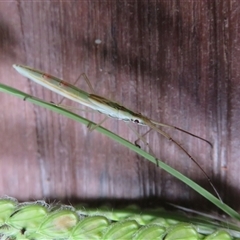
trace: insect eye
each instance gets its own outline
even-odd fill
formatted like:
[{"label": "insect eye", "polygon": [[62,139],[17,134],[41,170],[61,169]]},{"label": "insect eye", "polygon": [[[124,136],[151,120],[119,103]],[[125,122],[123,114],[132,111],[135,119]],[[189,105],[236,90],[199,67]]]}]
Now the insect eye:
[{"label": "insect eye", "polygon": [[135,119],[137,120],[134,120],[135,123],[139,124],[139,120]]}]

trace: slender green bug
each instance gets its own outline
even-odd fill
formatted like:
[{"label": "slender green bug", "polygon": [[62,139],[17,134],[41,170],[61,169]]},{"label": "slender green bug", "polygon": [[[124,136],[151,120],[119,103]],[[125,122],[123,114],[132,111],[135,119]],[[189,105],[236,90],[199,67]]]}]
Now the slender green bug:
[{"label": "slender green bug", "polygon": [[101,113],[113,118],[127,122],[133,122],[133,123],[150,127],[150,129],[154,130],[163,136],[177,145],[202,171],[210,184],[219,198],[221,199],[218,193],[207,174],[195,159],[188,153],[186,149],[182,146],[168,134],[157,127],[158,126],[167,127],[175,129],[183,132],[192,136],[200,139],[206,142],[212,146],[210,142],[202,138],[182,129],[175,126],[166,124],[160,123],[140,114],[133,111],[113,101],[95,94],[92,94],[84,91],[71,84],[51,75],[45,73],[39,70],[34,69],[26,66],[20,65],[12,65],[20,74],[41,85],[69,99],[79,103]]}]

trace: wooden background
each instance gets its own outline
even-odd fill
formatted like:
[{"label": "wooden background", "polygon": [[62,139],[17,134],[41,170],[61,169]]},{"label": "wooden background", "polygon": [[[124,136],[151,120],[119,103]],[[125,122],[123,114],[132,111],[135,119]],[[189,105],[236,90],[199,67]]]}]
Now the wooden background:
[{"label": "wooden background", "polygon": [[[97,94],[113,99],[131,109],[161,122],[172,124],[210,140],[214,146],[213,152],[207,144],[184,134],[173,131],[167,131],[177,140],[195,157],[211,178],[224,201],[232,207],[239,211],[240,181],[240,153],[239,149],[240,121],[240,9],[238,0],[166,1],[136,1],[124,0],[95,1],[0,1],[0,82],[11,86],[45,100],[58,102],[61,98],[48,90],[20,76],[11,66],[15,63],[28,65],[64,79],[72,83],[83,71],[87,74]],[[192,207],[207,207],[207,201],[182,183],[129,150],[95,131],[91,132],[84,126],[57,114],[0,92],[1,109],[0,116],[0,196],[7,195],[26,201],[40,199],[64,201],[131,201],[135,202],[168,201]],[[157,156],[201,185],[211,191],[207,181],[202,173],[190,159],[173,144],[156,133],[152,132],[147,136],[147,140]],[[136,138],[133,132],[122,122],[110,119],[102,125],[133,142]],[[104,117],[99,114],[82,112],[81,115],[98,122]],[[88,86],[81,80],[77,86],[89,91]],[[146,127],[135,127],[141,133],[145,133]],[[66,105],[75,106],[71,101],[64,101]],[[216,209],[211,203],[207,208]],[[99,45],[95,40],[102,40]]]}]

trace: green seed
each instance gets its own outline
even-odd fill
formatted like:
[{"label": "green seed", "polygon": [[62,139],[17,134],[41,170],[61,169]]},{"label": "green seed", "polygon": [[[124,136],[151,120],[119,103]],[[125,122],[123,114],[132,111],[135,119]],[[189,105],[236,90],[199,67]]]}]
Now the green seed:
[{"label": "green seed", "polygon": [[133,240],[144,240],[148,239],[155,240],[159,240],[163,239],[164,235],[165,235],[166,229],[163,227],[156,225],[149,225],[151,226],[143,227],[134,235]]},{"label": "green seed", "polygon": [[101,238],[104,229],[105,229],[109,226],[109,222],[108,219],[102,216],[89,216],[91,217],[87,217],[78,223],[73,230],[72,230],[70,239],[72,240],[87,239],[97,239]]},{"label": "green seed", "polygon": [[108,229],[103,236],[103,239],[112,240],[120,239],[129,240],[127,239],[131,240],[134,233],[138,230],[139,226],[137,222],[134,220],[125,220],[125,221],[114,224],[108,228]]},{"label": "green seed", "polygon": [[38,230],[39,235],[34,235],[34,238],[38,237],[43,236],[41,239],[53,238],[54,239],[64,239],[69,237],[72,230],[76,225],[78,221],[78,215],[72,211],[71,210],[67,210],[63,209],[65,210],[59,210],[55,212],[49,214],[49,216],[43,222],[40,226]]},{"label": "green seed", "polygon": [[230,235],[225,231],[221,230],[217,231],[203,239],[206,240],[230,240],[232,239]]},{"label": "green seed", "polygon": [[17,201],[15,199],[11,198],[8,198],[4,199],[0,199],[0,226],[4,225],[9,217],[10,217],[12,213],[13,213],[17,206]]},{"label": "green seed", "polygon": [[36,231],[36,229],[42,221],[46,218],[48,213],[47,209],[43,206],[39,204],[35,203],[31,204],[28,204],[21,206],[11,215],[7,222],[7,224],[15,228],[20,230],[25,229],[29,234],[32,232]]},{"label": "green seed", "polygon": [[199,240],[199,235],[193,226],[194,225],[182,223],[180,224],[178,224],[170,229],[170,231],[169,231],[164,239],[165,240]]}]

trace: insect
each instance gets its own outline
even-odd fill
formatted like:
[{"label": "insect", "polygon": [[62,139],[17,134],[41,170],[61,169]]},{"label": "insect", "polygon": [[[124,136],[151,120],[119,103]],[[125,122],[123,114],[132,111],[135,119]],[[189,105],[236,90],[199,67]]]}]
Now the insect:
[{"label": "insect", "polygon": [[182,146],[168,134],[157,127],[158,126],[172,128],[185,133],[202,140],[206,142],[212,146],[210,142],[202,138],[182,129],[175,126],[166,124],[160,123],[149,118],[139,113],[134,112],[123,106],[115,102],[108,99],[95,94],[88,93],[78,88],[73,85],[58,78],[45,73],[39,70],[33,69],[29,67],[21,65],[13,65],[14,68],[22,75],[43,86],[69,99],[79,103],[88,107],[94,110],[104,114],[110,117],[127,122],[132,122],[136,124],[147,126],[151,129],[154,130],[166,138],[174,143],[196,164],[201,170],[206,177],[209,183],[212,187],[219,199],[221,199],[218,193],[207,174],[196,160],[188,153],[186,149]]}]

